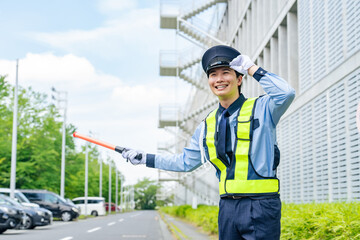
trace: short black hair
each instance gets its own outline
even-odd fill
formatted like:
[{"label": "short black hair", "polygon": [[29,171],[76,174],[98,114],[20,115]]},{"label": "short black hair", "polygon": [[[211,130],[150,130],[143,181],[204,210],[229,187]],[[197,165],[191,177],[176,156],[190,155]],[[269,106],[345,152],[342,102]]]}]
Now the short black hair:
[{"label": "short black hair", "polygon": [[244,75],[236,71],[235,71],[237,79],[239,76],[244,76]]},{"label": "short black hair", "polygon": [[[240,75],[241,76],[243,77],[244,75],[236,71],[235,71],[237,79]],[[240,95],[241,94],[241,90],[242,82],[239,87],[238,85],[238,89]]]}]

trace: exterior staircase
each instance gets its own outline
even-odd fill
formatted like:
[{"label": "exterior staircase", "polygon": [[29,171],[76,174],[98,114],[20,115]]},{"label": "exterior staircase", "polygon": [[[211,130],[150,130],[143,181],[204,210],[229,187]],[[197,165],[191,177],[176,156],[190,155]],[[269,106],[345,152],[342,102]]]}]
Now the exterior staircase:
[{"label": "exterior staircase", "polygon": [[189,19],[194,16],[197,15],[202,12],[219,3],[227,3],[227,0],[211,0],[199,6],[194,8],[194,9],[189,12],[182,15],[182,18],[186,20]]},{"label": "exterior staircase", "polygon": [[[175,2],[173,0],[161,0],[160,5],[160,28],[165,29],[174,29],[182,36],[199,46],[203,48],[207,48],[216,44],[227,44],[208,33],[209,29],[206,27],[207,23],[201,24],[196,17],[197,16],[207,10],[219,3],[227,3],[227,0],[193,1],[199,4],[192,9],[181,14],[180,11],[166,11],[165,6]],[[173,61],[167,62],[163,61],[162,53],[160,53],[160,76],[173,76],[178,77],[186,82],[188,82],[199,90],[203,91],[207,89],[199,80],[189,76],[185,70],[189,69],[201,62],[201,57],[199,56],[184,62],[179,61],[180,57],[179,54],[174,51]],[[211,104],[204,109],[196,111],[187,116],[179,122],[179,119],[170,121],[170,120],[159,119],[159,128],[172,127],[179,126],[183,131],[188,132],[188,130],[184,128],[185,122],[206,110],[213,105]],[[202,25],[200,27],[196,25]],[[160,108],[159,111],[163,111]]]}]

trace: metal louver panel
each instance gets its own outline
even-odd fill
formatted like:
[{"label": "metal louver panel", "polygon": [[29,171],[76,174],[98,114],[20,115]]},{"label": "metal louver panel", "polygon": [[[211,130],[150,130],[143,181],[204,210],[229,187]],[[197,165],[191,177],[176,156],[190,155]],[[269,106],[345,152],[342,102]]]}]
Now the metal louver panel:
[{"label": "metal louver panel", "polygon": [[353,72],[292,114],[283,119],[278,125],[277,134],[281,155],[281,159],[278,174],[281,185],[281,195],[283,200],[289,202],[310,202],[315,201],[319,202],[334,201],[360,200],[360,136],[356,124],[356,115],[357,107],[360,102],[360,68]]},{"label": "metal louver panel", "polygon": [[307,89],[311,87],[312,83],[312,76],[311,51],[311,40],[312,32],[310,14],[310,1],[308,0],[298,1],[298,18],[299,24],[298,22],[299,38],[299,88],[300,92],[304,92]]}]

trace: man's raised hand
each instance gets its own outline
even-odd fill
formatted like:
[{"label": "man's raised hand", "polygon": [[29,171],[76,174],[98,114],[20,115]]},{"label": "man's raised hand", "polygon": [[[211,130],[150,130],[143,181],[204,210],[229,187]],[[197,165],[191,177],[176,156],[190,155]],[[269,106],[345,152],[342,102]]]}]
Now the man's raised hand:
[{"label": "man's raised hand", "polygon": [[253,61],[246,55],[238,55],[237,57],[233,59],[230,63],[230,68],[231,68],[240,73],[244,75],[248,74],[248,69],[255,65]]}]

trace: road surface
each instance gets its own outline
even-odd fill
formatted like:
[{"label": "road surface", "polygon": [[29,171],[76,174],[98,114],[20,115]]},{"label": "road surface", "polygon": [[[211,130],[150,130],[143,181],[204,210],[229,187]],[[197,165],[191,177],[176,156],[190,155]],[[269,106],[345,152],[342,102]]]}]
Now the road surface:
[{"label": "road surface", "polygon": [[109,240],[118,239],[133,240],[137,239],[156,240],[171,240],[173,239],[165,224],[161,219],[157,211],[136,211],[134,212],[124,213],[115,215],[103,216],[70,222],[63,222],[55,221],[52,225],[43,227],[38,227],[33,230],[8,230],[0,235],[0,240],[37,240],[41,239],[62,240]]}]

